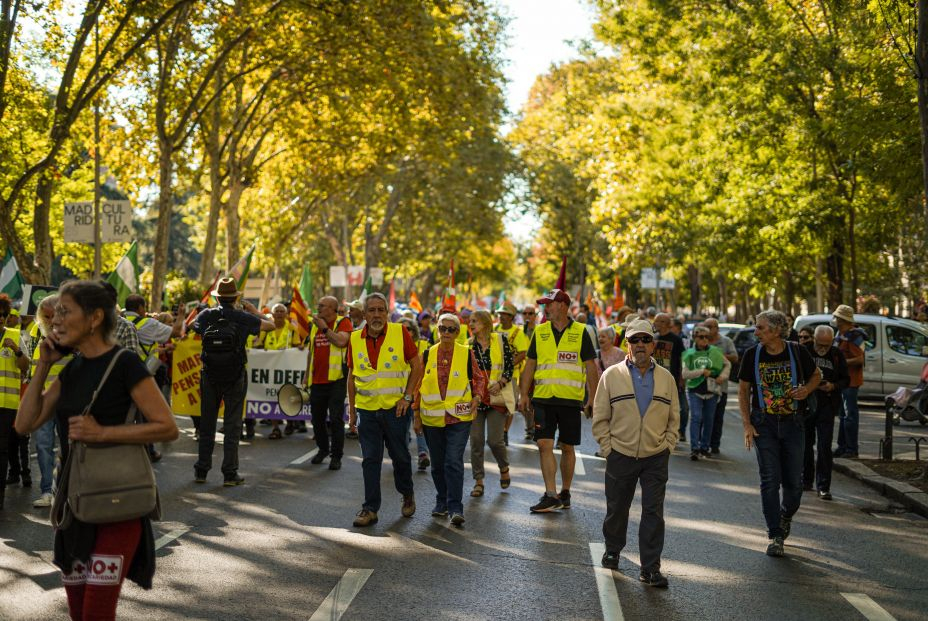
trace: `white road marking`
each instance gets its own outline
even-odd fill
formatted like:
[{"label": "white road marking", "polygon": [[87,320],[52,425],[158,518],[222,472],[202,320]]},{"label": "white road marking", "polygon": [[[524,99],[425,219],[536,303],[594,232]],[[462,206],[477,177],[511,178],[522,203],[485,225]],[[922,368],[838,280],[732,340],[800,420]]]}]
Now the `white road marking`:
[{"label": "white road marking", "polygon": [[[576,458],[574,471],[575,475],[586,475],[586,471],[583,462],[583,456],[579,451],[575,449],[575,456]],[[510,446],[538,451],[537,445],[533,444],[510,443]],[[555,455],[562,455],[562,451],[556,449],[553,451]]]},{"label": "white road marking", "polygon": [[605,551],[604,543],[590,543],[589,545],[596,581],[604,621],[624,621],[624,617],[616,588],[612,570],[601,566],[601,559]]},{"label": "white road marking", "polygon": [[841,595],[863,615],[869,621],[896,621],[896,619],[867,595],[859,593],[841,593]]},{"label": "white road marking", "polygon": [[312,616],[309,621],[339,621],[355,597],[373,573],[373,569],[348,569]]},{"label": "white road marking", "polygon": [[186,527],[176,529],[158,538],[155,542],[155,550],[157,550],[177,539],[189,531],[190,529]]},{"label": "white road marking", "polygon": [[298,465],[302,464],[311,459],[318,453],[318,448],[316,448],[307,453],[300,457],[290,462],[290,465]]}]

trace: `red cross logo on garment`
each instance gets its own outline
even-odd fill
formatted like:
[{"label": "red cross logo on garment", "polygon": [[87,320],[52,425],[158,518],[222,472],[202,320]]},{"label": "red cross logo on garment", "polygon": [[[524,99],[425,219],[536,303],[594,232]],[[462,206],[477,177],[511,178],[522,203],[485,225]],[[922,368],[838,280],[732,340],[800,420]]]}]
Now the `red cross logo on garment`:
[{"label": "red cross logo on garment", "polygon": [[115,563],[111,563],[107,568],[108,569],[110,573],[115,573],[116,571],[119,567]]}]

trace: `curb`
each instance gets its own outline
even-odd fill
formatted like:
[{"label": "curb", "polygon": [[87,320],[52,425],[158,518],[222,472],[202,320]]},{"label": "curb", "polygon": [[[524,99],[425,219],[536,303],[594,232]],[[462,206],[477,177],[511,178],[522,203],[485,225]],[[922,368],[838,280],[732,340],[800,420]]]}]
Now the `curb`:
[{"label": "curb", "polygon": [[833,462],[833,470],[858,480],[877,491],[882,495],[903,505],[907,510],[928,518],[928,493],[907,483],[894,480],[880,475],[863,463],[851,459],[835,458]]}]

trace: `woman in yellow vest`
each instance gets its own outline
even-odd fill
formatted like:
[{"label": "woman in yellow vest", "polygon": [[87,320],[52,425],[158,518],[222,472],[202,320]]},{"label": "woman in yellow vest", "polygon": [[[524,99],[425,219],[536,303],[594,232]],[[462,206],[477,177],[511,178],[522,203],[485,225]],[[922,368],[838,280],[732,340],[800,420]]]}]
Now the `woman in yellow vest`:
[{"label": "woman in yellow vest", "polygon": [[[283,350],[292,347],[300,346],[300,341],[297,329],[291,324],[288,318],[289,312],[285,305],[278,303],[272,307],[272,318],[275,326],[274,330],[261,333],[257,340],[256,347],[271,351]],[[282,437],[279,420],[272,420],[273,427],[268,439],[278,439]],[[284,433],[291,436],[295,429],[292,421],[287,421]],[[307,432],[305,421],[301,421],[300,432]],[[249,435],[246,430],[246,437]]]},{"label": "woman in yellow vest", "polygon": [[20,402],[21,378],[28,368],[28,359],[20,347],[20,330],[4,327],[12,310],[11,299],[5,294],[0,294],[0,324],[2,332],[0,339],[0,511],[3,508],[9,461],[9,450],[11,437],[14,432],[13,425]]},{"label": "woman in yellow vest", "polygon": [[432,476],[436,491],[436,504],[432,512],[433,517],[447,517],[450,512],[452,524],[459,527],[464,523],[463,502],[464,453],[479,400],[473,397],[472,388],[473,362],[470,350],[456,341],[461,328],[457,315],[447,313],[440,316],[438,323],[439,343],[431,347],[424,355],[424,373],[420,388],[420,409],[413,415],[416,433],[424,432],[432,458]]},{"label": "woman in yellow vest", "polygon": [[507,450],[504,438],[504,430],[511,411],[515,409],[515,399],[511,384],[514,371],[514,351],[504,332],[494,332],[490,312],[481,309],[474,312],[470,318],[470,327],[472,335],[471,350],[478,370],[474,382],[474,392],[480,400],[471,429],[470,439],[472,475],[476,482],[470,496],[477,497],[484,495],[484,447],[488,444],[499,467],[501,488],[507,489],[511,483]]}]

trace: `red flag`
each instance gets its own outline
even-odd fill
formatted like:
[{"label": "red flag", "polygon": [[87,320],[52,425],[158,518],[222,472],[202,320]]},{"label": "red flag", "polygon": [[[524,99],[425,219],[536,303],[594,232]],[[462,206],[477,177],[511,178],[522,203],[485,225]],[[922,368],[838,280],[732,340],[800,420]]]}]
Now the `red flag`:
[{"label": "red flag", "polygon": [[395,283],[395,278],[391,280],[388,301],[388,310],[391,312],[395,310],[396,306]]},{"label": "red flag", "polygon": [[422,311],[422,307],[417,295],[414,291],[410,293],[408,307],[414,310],[418,313]]},{"label": "red flag", "polygon": [[[208,304],[214,300],[211,294],[219,280],[222,273],[218,271],[213,281],[201,297],[199,304]],[[191,326],[198,313],[196,306],[189,313],[185,321],[185,331]]]},{"label": "red flag", "polygon": [[294,287],[290,307],[289,315],[291,322],[296,324],[299,336],[301,342],[310,334],[309,310],[298,288]]},{"label": "red flag", "polygon": [[566,291],[565,285],[566,283],[566,263],[567,259],[566,254],[562,260],[562,264],[560,270],[559,276],[554,288],[559,289]]},{"label": "red flag", "polygon": [[454,274],[454,260],[450,259],[449,284],[443,297],[441,305],[442,309],[454,309],[456,313],[456,296]]},{"label": "red flag", "polygon": [[618,275],[616,275],[614,283],[614,297],[612,305],[612,311],[618,311],[621,307],[625,305],[620,283],[620,279]]}]

